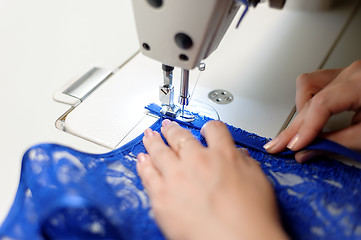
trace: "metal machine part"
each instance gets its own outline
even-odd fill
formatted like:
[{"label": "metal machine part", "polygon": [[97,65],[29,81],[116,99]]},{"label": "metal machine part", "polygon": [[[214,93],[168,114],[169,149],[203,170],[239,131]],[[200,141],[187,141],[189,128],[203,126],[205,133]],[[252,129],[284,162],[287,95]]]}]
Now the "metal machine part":
[{"label": "metal machine part", "polygon": [[56,101],[74,106],[74,107],[78,105],[83,101],[94,91],[110,77],[113,73],[111,70],[99,67],[94,67],[80,77],[74,79],[66,84],[54,94],[54,98]]},{"label": "metal machine part", "polygon": [[180,108],[174,104],[174,94],[173,77],[173,73],[174,67],[163,64],[162,63],[163,75],[163,85],[159,87],[159,100],[161,101],[162,105],[161,113],[168,116],[175,118],[179,115],[180,111]]},{"label": "metal machine part", "polygon": [[173,102],[174,94],[174,87],[172,83],[173,81],[173,73],[174,67],[172,67],[164,64],[162,65],[163,73],[163,85],[159,87],[159,100],[161,101],[162,105],[170,106],[170,107],[174,105],[174,100]]},{"label": "metal machine part", "polygon": [[183,108],[189,104],[189,96],[190,98],[189,91],[189,70],[183,69],[182,68],[181,77],[180,89],[179,102]]},{"label": "metal machine part", "polygon": [[227,104],[231,103],[234,99],[233,95],[228,91],[220,89],[219,89],[211,91],[208,95],[208,98],[214,102],[218,104]]},{"label": "metal machine part", "polygon": [[190,97],[189,90],[189,70],[183,69],[182,68],[181,77],[180,89],[179,102],[180,106],[181,104],[182,109],[181,111],[180,120],[187,122],[190,122],[194,120],[196,118],[189,112],[185,112],[185,107],[188,106]]},{"label": "metal machine part", "polygon": [[162,64],[163,74],[163,85],[159,87],[159,100],[161,101],[162,105],[161,113],[165,115],[170,117],[177,118],[180,116],[180,120],[187,122],[193,121],[195,119],[193,115],[189,113],[187,115],[185,112],[185,108],[189,103],[190,94],[189,93],[189,70],[182,69],[181,76],[181,85],[179,99],[178,101],[181,106],[181,108],[174,104],[174,94],[173,77],[173,73],[174,67]]}]

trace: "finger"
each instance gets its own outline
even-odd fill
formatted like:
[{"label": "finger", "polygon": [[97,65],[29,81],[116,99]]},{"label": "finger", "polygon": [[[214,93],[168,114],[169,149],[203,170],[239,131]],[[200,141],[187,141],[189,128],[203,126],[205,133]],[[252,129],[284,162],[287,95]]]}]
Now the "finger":
[{"label": "finger", "polygon": [[248,166],[253,159],[250,155],[247,149],[245,148],[237,148],[238,153],[241,155],[240,158],[241,159],[243,160],[240,162],[243,162],[247,164]]},{"label": "finger", "polygon": [[[330,117],[335,114],[348,110],[353,110],[353,104],[357,99],[358,94],[354,93],[351,93],[349,87],[345,84],[335,84],[323,90],[316,95],[312,99],[305,115],[303,123],[298,132],[288,144],[287,147],[293,151],[297,151],[303,148],[313,141],[319,134],[327,122]],[[347,92],[350,94],[338,94],[341,92]]]},{"label": "finger", "polygon": [[266,151],[272,154],[278,153],[282,151],[286,148],[288,144],[294,137],[297,133],[302,125],[304,121],[305,114],[307,113],[307,107],[305,107],[294,119],[287,128],[280,133],[277,137],[267,143],[263,146]]},{"label": "finger", "polygon": [[336,86],[321,92],[314,97],[294,120],[287,129],[282,132],[279,136],[264,146],[267,151],[271,153],[276,153],[282,151],[286,146],[293,151],[297,151],[303,148],[312,142],[320,133],[322,129],[332,115],[351,108],[350,103],[354,101],[348,97],[350,96],[341,96],[336,99],[328,97],[337,95],[339,90],[336,89],[342,89],[342,86]]},{"label": "finger", "polygon": [[162,122],[162,126],[161,130],[172,150],[182,158],[182,157],[186,157],[198,152],[201,149],[203,149],[203,147],[194,137],[191,132],[183,128],[176,123],[167,119]]},{"label": "finger", "polygon": [[315,80],[314,78],[318,76],[317,72],[312,74],[303,74],[299,76],[296,80],[296,94],[295,98],[296,108],[297,112],[299,112],[303,109],[305,105],[315,94],[321,90],[321,88],[317,86],[315,86]]},{"label": "finger", "polygon": [[174,168],[175,163],[176,163],[178,158],[176,154],[165,144],[159,133],[150,129],[147,129],[144,133],[144,135],[143,142],[146,149],[155,166],[160,172],[160,173],[164,175],[165,174],[170,170]]},{"label": "finger", "polygon": [[[331,70],[320,70],[313,73],[301,75],[297,80],[297,87],[296,102],[298,114],[288,127],[283,131],[274,139],[266,144],[264,147],[269,153],[277,153],[283,150],[287,147],[293,150],[300,143],[297,143],[300,137],[298,133],[302,127],[306,136],[302,143],[301,140],[301,147],[306,145],[314,139],[323,127],[323,122],[327,122],[330,113],[326,111],[318,113],[316,109],[316,115],[309,114],[310,105],[312,105],[314,110],[315,100],[314,102],[313,95],[317,93],[335,79],[344,69],[333,69]],[[303,126],[305,122],[312,127],[307,134],[307,129]],[[315,125],[315,119],[319,120],[318,125]],[[321,106],[321,111],[326,109]]]},{"label": "finger", "polygon": [[159,172],[153,164],[151,160],[150,159],[149,155],[142,153],[140,153],[137,157],[138,160],[137,165],[137,170],[140,177],[142,181],[143,185],[147,191],[151,199],[160,192],[164,184],[164,180]]},{"label": "finger", "polygon": [[329,153],[324,151],[310,150],[306,150],[298,152],[295,155],[295,160],[300,163],[304,163],[305,162],[313,159],[320,156],[324,156],[329,155]]},{"label": "finger", "polygon": [[[331,116],[332,115],[348,110],[355,110],[359,109],[361,104],[358,104],[358,99],[359,97],[357,84],[351,84],[346,79],[352,79],[348,75],[350,71],[339,69],[339,73],[334,80],[318,93],[303,107],[302,111],[303,115],[301,121],[296,124],[293,124],[278,136],[276,139],[265,145],[266,150],[271,153],[275,153],[283,150],[285,142],[284,141],[291,136],[293,136],[287,145],[288,148],[294,151],[300,150],[313,141],[321,131],[323,127]],[[348,93],[346,94],[339,94],[341,93]]]},{"label": "finger", "polygon": [[360,123],[356,125],[353,125],[344,129],[324,134],[321,136],[342,145],[346,147],[354,150],[361,151],[361,137],[360,139],[361,133],[361,123]]},{"label": "finger", "polygon": [[357,111],[352,118],[351,124],[355,125],[356,124],[360,123],[361,121],[361,110],[359,111]]},{"label": "finger", "polygon": [[209,121],[203,126],[201,130],[201,134],[205,137],[207,144],[209,148],[218,149],[218,150],[223,152],[234,151],[235,147],[235,144],[233,139],[226,125],[223,123],[219,121]]},{"label": "finger", "polygon": [[323,69],[314,72],[300,75],[296,80],[296,99],[295,97],[297,111],[300,112],[308,101],[316,94],[325,87],[331,82],[341,73],[343,69]]},{"label": "finger", "polygon": [[245,148],[238,148],[241,153],[246,156],[250,157],[249,151]]}]

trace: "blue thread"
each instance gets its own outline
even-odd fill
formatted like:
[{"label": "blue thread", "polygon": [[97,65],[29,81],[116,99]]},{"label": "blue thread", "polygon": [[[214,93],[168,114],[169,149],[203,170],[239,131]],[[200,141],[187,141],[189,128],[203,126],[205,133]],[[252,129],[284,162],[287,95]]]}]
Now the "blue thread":
[{"label": "blue thread", "polygon": [[245,9],[241,15],[241,16],[236,26],[236,28],[238,28],[245,15],[248,11],[249,7],[249,4],[247,0],[236,0],[239,2],[243,3],[245,5]]},{"label": "blue thread", "polygon": [[[44,144],[35,146],[29,149],[23,158],[20,182],[15,201],[9,214],[0,229],[0,238],[23,239],[164,239],[152,216],[148,197],[136,172],[136,155],[141,152],[145,152],[141,135],[124,146],[109,153],[98,155],[82,153],[70,148],[53,144]],[[257,148],[268,141],[267,139],[230,126],[230,131],[237,140],[237,147],[247,147],[252,157],[258,161],[262,169],[274,187],[284,227],[292,239],[361,239],[361,203],[360,198],[361,170],[330,159],[321,159],[305,164],[298,164],[294,159],[292,154],[272,156]],[[199,141],[206,144],[199,131],[202,125],[210,119],[197,116],[196,122],[180,125],[190,130]],[[156,131],[160,131],[162,117],[151,128]],[[154,105],[150,105],[150,108],[159,109]]]}]

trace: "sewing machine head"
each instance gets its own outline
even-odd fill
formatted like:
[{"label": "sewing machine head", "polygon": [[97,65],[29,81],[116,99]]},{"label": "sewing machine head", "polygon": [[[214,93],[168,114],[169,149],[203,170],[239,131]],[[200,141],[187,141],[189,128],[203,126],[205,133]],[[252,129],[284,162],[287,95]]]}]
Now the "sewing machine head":
[{"label": "sewing machine head", "polygon": [[[260,0],[190,0],[133,0],[134,12],[140,46],[143,54],[167,65],[189,70],[195,68],[202,60],[206,58],[217,48],[229,26],[243,3],[245,9],[249,5],[256,6]],[[285,1],[276,1],[274,0],[269,2],[274,6],[282,7]]]},{"label": "sewing machine head", "polygon": [[[181,111],[177,108],[171,99],[174,95],[172,85],[172,73],[173,67],[178,67],[182,68],[181,86],[179,102],[183,108],[188,105],[189,99],[188,89],[189,71],[199,65],[202,60],[206,58],[217,48],[234,17],[240,8],[244,8],[240,21],[248,9],[248,6],[255,6],[262,0],[150,0],[133,0],[134,12],[140,46],[143,54],[162,63],[164,74],[164,84],[160,88],[160,99],[164,107],[163,109],[164,113],[172,116],[178,116],[180,112],[184,117],[184,111]],[[286,0],[270,0],[271,7],[282,8]]]}]

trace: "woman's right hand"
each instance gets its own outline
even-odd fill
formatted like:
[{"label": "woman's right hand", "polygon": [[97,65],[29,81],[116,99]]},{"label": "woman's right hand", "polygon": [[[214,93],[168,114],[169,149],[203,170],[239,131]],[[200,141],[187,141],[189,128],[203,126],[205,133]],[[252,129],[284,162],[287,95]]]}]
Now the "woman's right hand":
[{"label": "woman's right hand", "polygon": [[[321,70],[311,73],[301,75],[297,80],[296,106],[298,114],[289,126],[274,139],[264,146],[269,153],[277,153],[287,148],[297,152],[309,144],[319,135],[323,137],[355,150],[361,150],[361,60],[355,62],[348,67],[343,69]],[[326,133],[322,133],[323,128],[332,115],[340,113],[345,111],[354,111],[355,115],[353,117],[351,125],[343,129],[337,131]],[[298,162],[303,162],[314,156],[314,152],[301,151],[297,153],[295,157]]]}]

